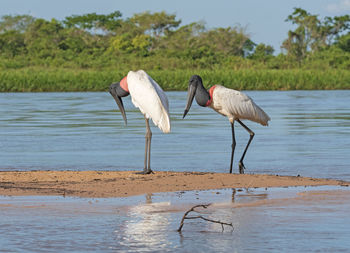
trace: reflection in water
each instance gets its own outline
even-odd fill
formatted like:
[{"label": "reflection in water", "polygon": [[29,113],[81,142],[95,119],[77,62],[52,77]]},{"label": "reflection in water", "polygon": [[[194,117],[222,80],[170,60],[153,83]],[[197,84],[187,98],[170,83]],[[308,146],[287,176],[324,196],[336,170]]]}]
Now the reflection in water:
[{"label": "reflection in water", "polygon": [[[255,189],[247,191],[231,190],[186,192],[181,194],[171,193],[161,193],[152,195],[117,199],[110,198],[97,200],[89,199],[54,197],[0,197],[0,252],[84,252],[88,251],[105,252],[243,252],[251,251],[256,252],[347,252],[350,246],[349,216],[350,202],[349,189],[344,187],[298,187],[286,189]],[[197,221],[185,224],[181,235],[176,231],[184,212],[195,204],[214,203],[203,215],[216,219],[233,223],[234,230],[222,232],[220,225]],[[234,192],[234,202],[231,201]]]},{"label": "reflection in water", "polygon": [[234,187],[232,190],[232,199],[231,197],[232,202],[233,204],[235,200],[236,190]]},{"label": "reflection in water", "polygon": [[170,206],[170,202],[164,202],[152,203],[152,194],[146,194],[146,202],[147,203],[129,207],[127,215],[129,218],[122,224],[119,227],[114,233],[118,234],[117,240],[120,241],[122,234],[121,246],[135,248],[142,248],[155,250],[164,252],[167,248],[169,243],[167,240],[166,232],[169,228],[170,213],[168,211]]},{"label": "reflection in water", "polygon": [[[350,203],[349,189],[342,188],[331,191],[320,188],[260,189],[209,191],[146,195],[141,204],[137,204],[141,197],[99,200],[50,197],[0,197],[0,252],[47,252],[52,251],[69,252],[85,251],[109,252],[120,251],[129,252],[162,251],[179,252],[311,252],[348,252],[350,247],[349,215]],[[0,93],[0,170],[57,169],[88,170],[94,169],[113,170],[141,170],[144,149],[138,143],[144,135],[144,130],[137,126],[143,122],[143,117],[127,100],[125,105],[129,119],[129,126],[125,129],[121,116],[114,111],[114,106],[107,93]],[[265,173],[333,178],[350,180],[349,166],[350,106],[349,101],[350,91],[311,91],[261,92],[249,91],[248,93],[273,118],[268,128],[255,126],[256,134],[247,156],[247,173]],[[170,135],[161,135],[159,131],[154,131],[153,135],[158,135],[152,143],[152,158],[153,168],[158,170],[227,172],[227,160],[230,155],[230,127],[224,118],[214,112],[193,105],[191,117],[183,122],[182,117],[187,92],[168,92],[173,130]],[[221,232],[221,227],[202,222],[186,223],[181,237],[176,231],[184,211],[194,204],[215,203],[205,214],[213,218],[233,222],[234,232]],[[237,152],[243,149],[247,139],[237,143]],[[237,128],[237,134],[244,136],[242,130]]]},{"label": "reflection in water", "polygon": [[[230,189],[232,190],[200,192],[201,198],[197,199],[199,203],[193,203],[193,194],[189,192],[180,194],[181,199],[167,198],[171,201],[161,201],[154,193],[155,201],[152,201],[152,194],[145,194],[145,204],[140,204],[133,206],[129,206],[126,210],[127,219],[120,225],[116,231],[116,240],[119,245],[116,249],[126,249],[138,251],[137,249],[163,252],[184,249],[191,249],[195,252],[204,250],[207,252],[219,252],[226,251],[234,245],[236,249],[242,249],[246,248],[245,241],[234,232],[239,229],[243,236],[248,236],[251,232],[252,227],[262,219],[266,219],[264,212],[257,213],[253,210],[245,208],[259,206],[265,204],[253,204],[269,198],[266,192],[257,193],[248,189],[242,190]],[[207,209],[197,209],[199,214],[214,220],[220,220],[226,222],[232,222],[234,226],[234,230],[227,228],[222,232],[222,225],[199,220],[186,220],[182,233],[176,231],[180,223],[183,214],[193,206],[199,204],[209,203],[213,203]],[[186,203],[187,198],[192,200],[190,203]],[[180,204],[182,202],[187,204]]]}]

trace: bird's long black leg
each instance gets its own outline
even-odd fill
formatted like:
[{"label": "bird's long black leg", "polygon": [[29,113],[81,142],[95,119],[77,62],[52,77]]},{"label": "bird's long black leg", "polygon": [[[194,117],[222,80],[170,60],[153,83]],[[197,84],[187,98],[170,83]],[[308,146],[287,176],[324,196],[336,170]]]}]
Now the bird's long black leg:
[{"label": "bird's long black leg", "polygon": [[148,174],[152,173],[152,170],[150,168],[150,145],[152,134],[151,130],[150,129],[149,122],[149,118],[148,120],[145,116],[146,127],[145,142],[145,154],[144,165],[144,169],[142,172],[138,172],[135,174]]},{"label": "bird's long black leg", "polygon": [[231,156],[230,169],[230,173],[232,173],[232,169],[234,157],[234,153],[236,145],[235,137],[234,126],[234,120],[231,124],[232,134],[232,146],[231,144],[232,150]]},{"label": "bird's long black leg", "polygon": [[239,123],[249,132],[250,136],[249,140],[244,151],[242,156],[239,162],[239,172],[242,174],[244,174],[245,167],[243,163],[243,160],[250,144],[255,134],[255,133],[244,124],[238,119],[237,122]]},{"label": "bird's long black leg", "polygon": [[148,148],[148,140],[147,133],[146,131],[145,140],[145,151],[144,166],[144,172],[148,171],[147,170],[147,164]]},{"label": "bird's long black leg", "polygon": [[151,147],[151,143],[152,133],[150,129],[149,123],[149,119],[146,119],[146,124],[147,130],[146,135],[148,139],[148,148],[147,146],[148,152],[148,164],[146,174],[148,174],[152,173],[152,170],[150,168],[150,161]]}]

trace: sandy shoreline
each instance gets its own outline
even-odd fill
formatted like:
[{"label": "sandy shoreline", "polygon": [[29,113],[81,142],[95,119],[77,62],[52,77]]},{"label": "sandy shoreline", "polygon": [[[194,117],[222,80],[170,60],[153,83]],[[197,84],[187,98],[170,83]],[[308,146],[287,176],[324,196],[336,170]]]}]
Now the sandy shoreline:
[{"label": "sandy shoreline", "polygon": [[283,176],[260,174],[249,174],[241,175],[237,174],[217,173],[179,172],[156,172],[150,175],[141,175],[135,174],[135,171],[31,171],[27,172],[19,171],[4,171],[0,173],[0,195],[13,196],[42,195],[58,195],[84,197],[124,197],[144,194],[148,193],[214,189],[235,188],[277,187],[304,186],[336,185],[349,186],[350,182],[328,179],[323,179],[304,177]]}]

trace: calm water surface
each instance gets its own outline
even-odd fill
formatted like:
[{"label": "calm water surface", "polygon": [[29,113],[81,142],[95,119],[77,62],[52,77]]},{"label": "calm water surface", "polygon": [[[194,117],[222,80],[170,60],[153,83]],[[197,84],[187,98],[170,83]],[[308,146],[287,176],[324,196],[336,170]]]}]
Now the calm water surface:
[{"label": "calm water surface", "polygon": [[[129,126],[124,126],[121,114],[116,110],[117,106],[108,92],[98,93],[0,93],[0,170],[32,170],[41,169],[61,170],[65,169],[76,170],[139,170],[143,168],[145,123],[142,114],[130,103],[130,96],[124,99]],[[350,91],[246,91],[273,119],[267,128],[250,121],[245,122],[256,134],[245,158],[246,173],[266,173],[334,178],[350,180],[350,102]],[[172,126],[172,133],[164,134],[157,128],[153,126],[151,167],[155,170],[228,172],[231,147],[231,128],[227,119],[208,108],[202,108],[194,103],[187,117],[183,120],[182,116],[186,101],[186,92],[168,92]],[[249,138],[249,134],[236,123],[236,135],[237,143],[234,170],[238,172],[238,161]]]},{"label": "calm water surface", "polygon": [[[282,189],[264,189],[205,191],[167,193],[124,198],[93,199],[52,197],[0,197],[0,252],[232,252],[350,252],[350,222],[350,193],[347,187],[299,187]],[[124,99],[128,120],[126,127],[112,97],[107,93],[0,93],[0,170],[141,170],[143,165],[145,126],[143,116],[131,103],[129,98]],[[245,92],[273,118],[268,128],[252,122],[245,122],[256,134],[245,160],[248,173],[267,173],[285,175],[296,175],[350,180],[350,105],[349,101],[350,91],[275,91],[271,92]],[[194,103],[186,119],[182,119],[186,96],[186,92],[168,92],[172,125],[172,133],[163,135],[156,127],[152,127],[153,133],[151,166],[157,170],[227,172],[230,158],[231,132],[228,120],[207,108],[202,108]],[[176,232],[183,213],[194,204],[215,203],[202,215],[233,223],[234,229],[221,232],[221,226],[195,221],[186,223],[182,235]],[[237,162],[249,137],[245,130],[236,124],[236,142],[235,172],[239,171]]]},{"label": "calm water surface", "polygon": [[[258,189],[238,191],[233,196],[233,190],[229,190],[158,194],[118,199],[91,199],[52,197],[0,197],[0,252],[349,252],[350,246],[349,238],[350,234],[349,223],[350,193],[348,188],[313,187],[309,188],[274,189]],[[194,204],[214,203],[212,207],[200,212],[202,216],[233,223],[234,230],[227,228],[222,232],[220,225],[193,220],[185,223],[181,235],[176,230],[184,213]]]}]

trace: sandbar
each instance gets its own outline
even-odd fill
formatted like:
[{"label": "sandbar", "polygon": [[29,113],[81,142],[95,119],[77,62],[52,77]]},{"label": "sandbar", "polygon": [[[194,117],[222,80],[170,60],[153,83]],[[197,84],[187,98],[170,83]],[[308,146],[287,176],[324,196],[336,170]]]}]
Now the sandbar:
[{"label": "sandbar", "polygon": [[125,197],[160,192],[169,192],[199,190],[221,189],[232,188],[260,188],[281,187],[334,185],[349,186],[350,182],[338,180],[293,176],[285,176],[262,174],[234,174],[202,172],[179,172],[157,171],[149,175],[143,175],[135,174],[135,171],[68,171],[0,171],[0,195],[7,196],[28,196],[33,195],[70,196],[94,198],[115,197]]}]

